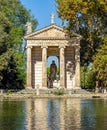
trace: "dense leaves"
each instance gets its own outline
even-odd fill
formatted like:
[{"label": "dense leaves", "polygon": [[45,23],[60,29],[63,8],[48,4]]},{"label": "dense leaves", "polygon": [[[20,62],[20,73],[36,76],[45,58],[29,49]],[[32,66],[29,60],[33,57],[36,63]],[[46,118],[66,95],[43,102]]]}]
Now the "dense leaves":
[{"label": "dense leaves", "polygon": [[87,63],[88,64],[93,61],[92,58],[92,56],[96,53],[97,47],[98,49],[101,43],[102,45],[102,41],[101,37],[103,37],[107,32],[107,0],[93,0],[95,1],[89,0],[56,0],[56,1],[58,5],[58,13],[60,18],[67,23],[67,29],[68,29],[70,33],[75,32],[80,34],[84,37],[83,38],[81,42],[81,64]]},{"label": "dense leaves", "polygon": [[[103,82],[106,87],[107,85],[107,51],[107,27],[107,0],[56,0],[57,4],[59,17],[63,20],[63,24],[65,21],[66,25],[65,28],[68,29],[70,36],[73,32],[81,34],[83,38],[80,43],[81,47],[80,51],[81,59],[81,64],[83,67],[84,69],[84,64],[86,64],[88,66],[91,64],[89,63],[93,64],[93,71],[90,71],[86,72],[86,83],[84,83],[84,74],[82,70],[81,74],[82,74],[81,80],[82,78],[81,83],[84,87],[84,85],[89,88],[91,87],[90,85],[94,86],[95,82],[95,79],[99,80]],[[88,81],[88,85],[87,83]]]},{"label": "dense leaves", "polygon": [[87,67],[86,65],[85,65],[81,67],[81,87],[87,89],[95,89],[95,88],[96,84],[95,86],[96,80],[95,73],[92,69],[91,65]]},{"label": "dense leaves", "polygon": [[97,79],[103,81],[104,86],[107,87],[107,36],[105,36],[103,40],[104,43],[103,46],[102,45],[100,49],[98,49],[98,53],[94,56],[93,69],[93,70],[96,74],[97,75]]},{"label": "dense leaves", "polygon": [[34,18],[30,13],[20,2],[20,0],[0,0],[0,87],[3,88],[22,88],[24,87],[25,79],[25,63],[24,52],[23,43],[23,39],[22,39],[26,31],[25,25],[27,21],[29,21],[33,23],[33,28],[37,25],[37,21]]}]

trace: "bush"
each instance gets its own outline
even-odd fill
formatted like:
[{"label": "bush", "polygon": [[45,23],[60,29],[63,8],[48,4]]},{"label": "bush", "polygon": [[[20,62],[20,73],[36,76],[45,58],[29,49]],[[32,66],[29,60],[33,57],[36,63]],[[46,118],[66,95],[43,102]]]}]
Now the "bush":
[{"label": "bush", "polygon": [[53,94],[58,95],[62,95],[66,94],[64,90],[65,89],[60,88],[62,89],[58,89],[54,92],[53,93]]}]

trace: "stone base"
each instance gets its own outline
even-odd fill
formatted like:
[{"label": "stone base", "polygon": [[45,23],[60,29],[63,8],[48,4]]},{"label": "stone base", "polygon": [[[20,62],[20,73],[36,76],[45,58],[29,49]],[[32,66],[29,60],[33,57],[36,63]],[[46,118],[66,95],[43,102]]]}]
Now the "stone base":
[{"label": "stone base", "polygon": [[0,90],[1,95],[4,91],[3,89],[0,89]]},{"label": "stone base", "polygon": [[27,90],[31,90],[35,88],[29,87],[24,88]]},{"label": "stone base", "polygon": [[95,92],[98,93],[99,92],[99,88],[95,88]]},{"label": "stone base", "polygon": [[75,88],[71,88],[74,90],[81,90],[81,87],[73,87]]},{"label": "stone base", "polygon": [[105,89],[103,89],[102,92],[103,93],[105,94],[106,92],[107,94],[107,90]]},{"label": "stone base", "polygon": [[54,80],[53,85],[53,87],[60,87],[60,81]]}]

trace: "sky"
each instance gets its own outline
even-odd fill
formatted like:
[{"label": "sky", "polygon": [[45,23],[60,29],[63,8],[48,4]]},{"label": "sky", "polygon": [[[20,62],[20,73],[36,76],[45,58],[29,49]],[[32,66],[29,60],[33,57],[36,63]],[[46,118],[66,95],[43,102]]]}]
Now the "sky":
[{"label": "sky", "polygon": [[31,14],[37,19],[38,23],[37,29],[40,29],[50,25],[51,21],[51,14],[54,13],[55,15],[55,21],[56,25],[61,26],[62,22],[58,17],[57,10],[57,5],[55,1],[56,0],[20,0],[21,2],[24,6],[25,7],[29,10],[31,10]]},{"label": "sky", "polygon": [[[31,14],[37,19],[38,23],[36,30],[41,29],[45,27],[50,25],[51,23],[51,14],[54,13],[55,15],[55,21],[56,25],[61,26],[62,24],[61,18],[60,20],[58,17],[57,10],[57,6],[55,0],[20,0],[23,6],[29,10],[31,10]],[[54,60],[55,60],[56,65],[59,66],[58,61],[59,60],[55,57],[52,56],[48,58],[47,61],[47,66],[49,67],[53,59]]]}]

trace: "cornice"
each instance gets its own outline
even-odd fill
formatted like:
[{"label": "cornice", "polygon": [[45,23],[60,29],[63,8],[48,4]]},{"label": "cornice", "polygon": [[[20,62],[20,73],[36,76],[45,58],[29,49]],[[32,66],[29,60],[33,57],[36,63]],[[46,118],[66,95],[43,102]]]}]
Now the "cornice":
[{"label": "cornice", "polygon": [[29,37],[25,38],[25,40],[70,40],[70,38],[58,37]]}]

